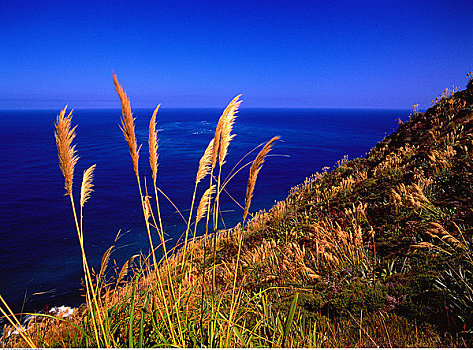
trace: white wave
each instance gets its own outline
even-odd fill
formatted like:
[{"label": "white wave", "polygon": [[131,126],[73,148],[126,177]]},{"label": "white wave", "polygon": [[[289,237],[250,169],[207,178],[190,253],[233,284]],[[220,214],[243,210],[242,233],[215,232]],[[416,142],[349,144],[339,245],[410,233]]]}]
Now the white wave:
[{"label": "white wave", "polygon": [[72,316],[76,310],[76,309],[66,306],[62,305],[64,306],[54,307],[49,310],[49,313],[54,315],[58,317],[62,317],[64,318]]}]

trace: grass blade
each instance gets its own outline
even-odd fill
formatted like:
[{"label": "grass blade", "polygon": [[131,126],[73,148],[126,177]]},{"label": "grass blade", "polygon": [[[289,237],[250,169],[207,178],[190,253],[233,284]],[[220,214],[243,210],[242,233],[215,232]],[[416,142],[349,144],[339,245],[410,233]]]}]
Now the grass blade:
[{"label": "grass blade", "polygon": [[298,299],[299,293],[297,292],[294,297],[289,310],[288,315],[286,319],[285,327],[283,335],[282,346],[283,347],[285,347],[285,343],[291,327],[294,317]]},{"label": "grass blade", "polygon": [[144,325],[145,312],[147,309],[149,301],[149,298],[148,293],[145,298],[145,301],[141,311],[140,326],[140,330],[138,346],[139,348],[143,348],[143,343]]},{"label": "grass blade", "polygon": [[128,330],[128,345],[129,349],[134,347],[133,340],[133,322],[134,304],[134,300],[136,292],[136,288],[139,277],[140,276],[136,276],[135,279],[133,286],[132,294],[131,299],[130,314]]}]

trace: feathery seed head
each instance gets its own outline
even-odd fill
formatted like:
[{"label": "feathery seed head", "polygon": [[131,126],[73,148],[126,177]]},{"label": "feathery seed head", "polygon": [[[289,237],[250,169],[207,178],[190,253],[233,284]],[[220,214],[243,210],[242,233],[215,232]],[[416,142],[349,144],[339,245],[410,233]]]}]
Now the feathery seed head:
[{"label": "feathery seed head", "polygon": [[218,122],[216,129],[214,140],[214,145],[212,155],[212,170],[215,166],[218,158],[220,158],[220,165],[222,165],[226,156],[229,143],[233,139],[234,135],[231,135],[231,133],[238,109],[238,108],[241,103],[239,99],[242,95],[237,95],[227,106],[223,112]]},{"label": "feathery seed head", "polygon": [[222,126],[220,142],[219,153],[219,165],[222,166],[228,151],[228,148],[231,141],[235,136],[234,134],[231,134],[238,110],[239,107],[242,101],[237,99],[242,95],[238,95],[230,104],[230,107],[227,112],[227,117],[226,117]]},{"label": "feathery seed head", "polygon": [[128,145],[135,173],[138,177],[138,166],[139,152],[136,141],[134,119],[132,115],[130,101],[127,96],[123,88],[118,82],[116,75],[113,72],[113,77],[115,88],[119,96],[122,106],[122,113],[121,124],[120,128],[124,135],[126,141]]},{"label": "feathery seed head", "polygon": [[120,272],[117,280],[116,285],[118,285],[129,272],[131,264],[132,264],[135,258],[139,257],[139,255],[137,253],[129,258],[123,266]]},{"label": "feathery seed head", "polygon": [[101,279],[104,275],[109,263],[111,254],[113,249],[114,249],[114,245],[111,245],[103,255],[102,258],[101,265],[99,273],[97,280],[100,284]]},{"label": "feathery seed head", "polygon": [[199,162],[199,165],[197,174],[196,179],[196,183],[198,183],[210,173],[212,161],[212,155],[214,144],[214,139],[212,139],[209,143],[204,153]]},{"label": "feathery seed head", "polygon": [[420,242],[420,243],[412,245],[410,246],[413,248],[425,248],[430,249],[435,248],[435,245],[429,242]]},{"label": "feathery seed head", "polygon": [[267,155],[271,150],[274,143],[276,141],[281,137],[276,136],[266,143],[266,144],[261,150],[253,162],[250,169],[250,173],[247,186],[247,190],[245,200],[245,205],[243,219],[244,221],[246,217],[250,206],[257,177]]},{"label": "feathery seed head", "polygon": [[148,220],[151,215],[152,211],[151,205],[149,200],[150,196],[147,195],[143,196],[143,198],[144,208],[146,220]]},{"label": "feathery seed head", "polygon": [[210,205],[211,199],[212,196],[215,191],[215,185],[213,185],[205,191],[201,199],[197,210],[196,223],[197,223],[205,216]]},{"label": "feathery seed head", "polygon": [[55,138],[58,151],[59,165],[65,179],[65,188],[68,194],[72,195],[72,187],[74,168],[79,158],[76,153],[75,146],[71,144],[75,136],[75,132],[76,126],[71,129],[72,110],[66,117],[65,114],[67,107],[67,105],[56,118],[55,127]]},{"label": "feathery seed head", "polygon": [[81,194],[80,203],[81,207],[83,207],[85,203],[90,197],[90,196],[93,191],[93,186],[94,186],[92,182],[93,180],[93,173],[95,169],[96,165],[97,164],[94,164],[86,170],[84,171],[81,189]]},{"label": "feathery seed head", "polygon": [[158,143],[156,125],[156,115],[160,106],[159,104],[154,111],[149,125],[149,155],[150,166],[152,171],[152,175],[154,183],[156,183],[157,176],[158,158]]},{"label": "feathery seed head", "polygon": [[217,162],[218,156],[218,151],[220,143],[221,132],[223,121],[221,116],[217,125],[214,138],[214,144],[212,152],[211,163],[211,169],[215,168]]},{"label": "feathery seed head", "polygon": [[435,233],[443,232],[441,233],[446,232],[446,231],[443,226],[439,224],[436,222],[430,222],[429,225],[431,230],[435,230],[437,232]]}]

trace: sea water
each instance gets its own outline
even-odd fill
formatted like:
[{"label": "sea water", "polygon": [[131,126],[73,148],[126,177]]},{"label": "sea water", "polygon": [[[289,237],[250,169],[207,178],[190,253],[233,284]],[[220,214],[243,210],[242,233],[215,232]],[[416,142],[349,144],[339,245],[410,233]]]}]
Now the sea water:
[{"label": "sea water", "polygon": [[[76,306],[82,302],[81,291],[82,266],[80,249],[69,198],[65,196],[64,179],[59,168],[54,135],[54,122],[59,110],[0,110],[0,293],[15,310],[40,310],[47,306],[62,305]],[[309,109],[249,109],[241,108],[233,130],[236,136],[230,145],[222,176],[226,178],[237,162],[255,147],[277,135],[281,137],[266,160],[257,180],[250,212],[270,208],[275,202],[286,198],[290,189],[324,167],[333,168],[338,160],[347,155],[351,159],[364,156],[378,142],[397,129],[397,118],[407,119],[409,110]],[[121,113],[119,109],[74,110],[72,123],[77,126],[75,143],[80,158],[76,166],[73,185],[74,196],[78,203],[83,171],[95,163],[94,190],[84,209],[84,240],[89,266],[99,269],[102,255],[111,245],[115,246],[107,273],[113,274],[114,262],[119,268],[133,254],[148,253],[149,247],[136,181],[127,145],[119,128]],[[211,139],[222,109],[161,109],[157,114],[159,146],[158,186],[168,195],[184,216],[188,217],[198,162]],[[148,125],[152,109],[138,109],[134,111],[137,142],[143,145],[140,152],[140,171],[142,185],[146,177],[150,195],[154,197],[147,149]],[[161,212],[169,246],[173,246],[185,230],[185,224],[170,202],[159,196]],[[224,221],[218,227],[231,227],[241,221],[243,212],[225,193],[221,206]],[[227,187],[229,193],[240,205],[244,202],[249,165],[234,177]],[[207,176],[198,189],[197,201],[209,184]],[[256,157],[257,150],[247,156],[239,165],[244,165]],[[118,231],[121,237],[115,242]]]}]

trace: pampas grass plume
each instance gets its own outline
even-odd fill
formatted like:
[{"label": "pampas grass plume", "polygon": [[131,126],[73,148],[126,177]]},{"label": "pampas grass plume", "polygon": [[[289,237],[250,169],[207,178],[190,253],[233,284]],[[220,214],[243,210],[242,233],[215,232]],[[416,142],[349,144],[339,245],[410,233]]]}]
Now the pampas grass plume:
[{"label": "pampas grass plume", "polygon": [[58,151],[59,165],[65,179],[65,188],[68,194],[72,195],[72,186],[74,170],[76,164],[79,158],[76,154],[75,145],[72,145],[72,142],[75,137],[75,132],[76,126],[71,129],[72,110],[66,117],[65,114],[67,107],[67,105],[56,118],[55,127],[55,138]]},{"label": "pampas grass plume", "polygon": [[198,223],[206,214],[210,204],[211,198],[212,196],[215,191],[215,185],[213,185],[207,189],[202,196],[197,210],[196,223]]},{"label": "pampas grass plume", "polygon": [[216,129],[214,140],[214,145],[212,153],[212,170],[215,166],[218,158],[220,158],[220,165],[222,165],[227,152],[228,147],[229,143],[234,136],[231,133],[236,116],[237,109],[241,102],[239,99],[242,95],[237,95],[227,106],[221,116],[218,122]]},{"label": "pampas grass plume", "polygon": [[138,176],[138,166],[139,152],[136,141],[134,119],[132,115],[130,101],[127,96],[123,88],[118,82],[116,75],[113,72],[113,77],[115,88],[119,96],[122,106],[122,116],[120,129],[121,129],[127,142],[132,160],[134,171],[136,176]]},{"label": "pampas grass plume", "polygon": [[82,208],[86,202],[90,197],[90,196],[93,191],[93,186],[94,186],[92,182],[93,180],[93,173],[95,169],[96,165],[94,164],[86,170],[84,171],[81,189],[81,193],[80,204]]},{"label": "pampas grass plume", "polygon": [[274,142],[279,139],[279,136],[275,136],[269,141],[265,145],[258,154],[252,164],[248,181],[247,190],[245,200],[245,206],[244,210],[243,221],[246,218],[251,202],[257,177],[267,155],[271,150]]},{"label": "pampas grass plume", "polygon": [[212,139],[209,143],[204,153],[199,162],[198,172],[197,173],[196,179],[196,183],[198,183],[210,173],[212,161],[212,156],[214,145],[214,140],[216,139]]},{"label": "pampas grass plume", "polygon": [[154,111],[149,125],[149,157],[150,165],[152,172],[152,176],[154,183],[156,183],[157,175],[158,160],[158,156],[159,156],[157,152],[158,148],[158,143],[156,125],[156,116],[160,105],[158,105]]},{"label": "pampas grass plume", "polygon": [[221,131],[219,153],[219,162],[220,166],[222,166],[226,157],[228,151],[228,147],[231,141],[235,136],[234,134],[231,134],[238,110],[239,107],[242,101],[238,98],[242,95],[239,95],[233,99],[229,105],[226,110],[224,121]]}]

